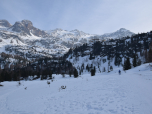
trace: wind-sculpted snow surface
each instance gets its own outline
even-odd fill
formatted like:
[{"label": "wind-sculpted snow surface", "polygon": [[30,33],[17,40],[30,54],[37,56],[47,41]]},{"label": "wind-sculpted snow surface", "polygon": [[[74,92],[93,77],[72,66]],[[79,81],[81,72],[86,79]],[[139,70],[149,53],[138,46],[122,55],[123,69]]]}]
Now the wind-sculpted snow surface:
[{"label": "wind-sculpted snow surface", "polygon": [[[84,75],[78,78],[75,78],[67,76],[63,79],[61,75],[54,75],[55,79],[52,83],[51,81],[50,88],[46,81],[22,81],[20,86],[18,86],[17,82],[2,82],[3,87],[0,87],[0,114],[152,114],[152,79],[151,74],[152,72],[149,63],[125,72],[122,71],[122,75],[118,75],[118,69],[112,72],[108,73],[104,73],[96,74],[97,75],[92,77],[88,74]],[[66,86],[66,89],[58,89],[62,86]]]}]

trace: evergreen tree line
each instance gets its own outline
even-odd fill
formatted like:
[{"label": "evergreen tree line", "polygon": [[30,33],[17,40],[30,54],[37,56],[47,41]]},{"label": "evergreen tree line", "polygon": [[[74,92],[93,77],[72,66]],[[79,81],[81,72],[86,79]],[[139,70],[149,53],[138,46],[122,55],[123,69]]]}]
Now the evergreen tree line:
[{"label": "evergreen tree line", "polygon": [[78,77],[78,75],[77,71],[72,65],[69,61],[62,60],[62,58],[44,58],[40,58],[40,59],[34,62],[30,62],[23,67],[17,67],[14,63],[13,68],[9,67],[7,69],[3,68],[5,69],[0,68],[0,82],[5,81],[18,81],[24,79],[24,80],[28,80],[28,77],[30,76],[33,78],[31,79],[36,79],[41,78],[41,80],[46,79],[53,79],[52,74],[66,74],[73,75],[74,73],[74,77]]},{"label": "evergreen tree line", "polygon": [[[134,59],[133,64],[134,67],[140,65],[141,63],[142,62],[152,62],[152,48],[149,48],[151,44],[150,44],[152,41],[152,30],[151,32],[138,34],[134,35],[130,37],[126,37],[119,39],[112,39],[105,41],[97,41],[95,42],[91,45],[83,44],[83,46],[77,47],[74,49],[70,49],[68,53],[66,53],[64,57],[70,57],[71,59],[74,57],[76,58],[80,56],[82,57],[87,55],[91,56],[89,58],[90,60],[95,59],[96,56],[104,57],[107,56],[107,59],[110,60],[114,58],[115,59],[114,64],[117,66],[122,65],[122,58],[126,58],[125,60],[126,62],[127,58],[132,58]],[[142,60],[141,62],[141,57],[144,57],[145,59],[144,61]]]}]

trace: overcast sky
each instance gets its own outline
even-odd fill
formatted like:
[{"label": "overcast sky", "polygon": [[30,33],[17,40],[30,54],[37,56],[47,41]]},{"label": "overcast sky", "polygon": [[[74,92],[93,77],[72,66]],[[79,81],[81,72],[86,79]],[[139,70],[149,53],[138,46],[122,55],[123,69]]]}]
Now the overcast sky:
[{"label": "overcast sky", "polygon": [[32,21],[32,22],[34,26],[43,30],[49,30],[59,28],[66,30],[71,30],[76,29],[92,34],[101,34],[106,33],[113,32],[121,28],[125,28],[131,31],[136,33],[147,32],[151,30],[152,30],[152,0],[0,0],[0,19],[4,19],[8,20],[11,24],[13,24],[17,21],[22,21],[20,20],[26,19]]}]

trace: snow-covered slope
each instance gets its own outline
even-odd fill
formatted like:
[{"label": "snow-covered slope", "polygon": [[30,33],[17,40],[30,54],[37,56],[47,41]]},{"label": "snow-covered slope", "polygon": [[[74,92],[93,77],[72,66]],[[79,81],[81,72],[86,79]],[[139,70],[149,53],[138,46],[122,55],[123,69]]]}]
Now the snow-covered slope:
[{"label": "snow-covered slope", "polygon": [[72,38],[79,38],[77,39],[83,38],[87,38],[91,36],[94,36],[89,34],[88,34],[78,30],[77,29],[70,31],[63,30],[58,28],[58,29],[47,31],[47,34],[48,32],[51,36],[55,37],[59,37],[63,39]]},{"label": "snow-covered slope", "polygon": [[135,33],[132,32],[124,28],[121,28],[115,32],[111,33],[106,33],[102,35],[100,35],[101,39],[119,39],[120,38],[129,36],[129,37],[135,34]]},{"label": "snow-covered slope", "polygon": [[59,39],[59,41],[57,41],[58,43],[64,45],[69,48],[76,47],[74,46],[79,46],[83,44],[88,42],[90,37],[96,36],[94,35],[88,34],[78,30],[77,29],[70,31],[63,30],[58,28],[58,29],[47,31],[48,34],[50,34],[50,36],[56,39]]},{"label": "snow-covered slope", "polygon": [[[151,105],[152,99],[152,78],[151,76],[152,70],[148,63],[140,66],[122,73],[121,75],[118,75],[118,69],[112,72],[108,73],[100,73],[95,76],[91,77],[90,74],[83,75],[76,79],[72,77],[67,76],[63,79],[61,75],[52,75],[56,77],[52,83],[51,81],[50,88],[48,84],[47,86],[47,81],[39,81],[41,80],[34,81],[21,81],[21,85],[19,87],[17,82],[2,82],[3,87],[0,86],[0,113],[5,114],[51,114],[90,114],[148,114],[152,114],[152,103]],[[60,90],[61,86],[66,86],[66,89],[61,89]]]}]

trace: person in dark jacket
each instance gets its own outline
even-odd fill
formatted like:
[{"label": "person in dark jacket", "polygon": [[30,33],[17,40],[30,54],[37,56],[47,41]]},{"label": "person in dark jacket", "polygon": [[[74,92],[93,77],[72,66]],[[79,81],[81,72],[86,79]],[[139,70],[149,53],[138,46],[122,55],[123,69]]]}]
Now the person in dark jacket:
[{"label": "person in dark jacket", "polygon": [[120,76],[121,72],[119,69],[119,74]]}]

